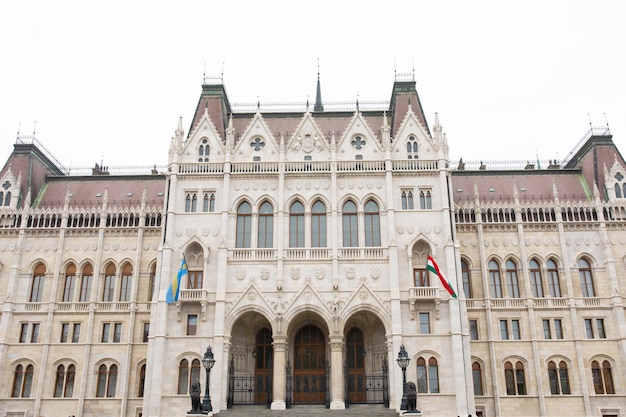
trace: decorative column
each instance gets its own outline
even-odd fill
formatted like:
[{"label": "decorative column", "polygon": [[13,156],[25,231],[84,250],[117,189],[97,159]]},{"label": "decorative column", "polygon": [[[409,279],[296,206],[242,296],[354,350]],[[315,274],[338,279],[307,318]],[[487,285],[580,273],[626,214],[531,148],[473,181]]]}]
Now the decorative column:
[{"label": "decorative column", "polygon": [[271,405],[271,410],[286,410],[286,404],[285,397],[286,395],[286,374],[287,352],[287,345],[286,336],[282,335],[273,335],[273,398]]},{"label": "decorative column", "polygon": [[332,335],[329,342],[331,354],[330,360],[331,370],[331,394],[330,409],[340,410],[341,409],[345,409],[345,404],[343,394],[344,389],[343,368],[343,350],[344,344],[343,339],[343,335]]}]

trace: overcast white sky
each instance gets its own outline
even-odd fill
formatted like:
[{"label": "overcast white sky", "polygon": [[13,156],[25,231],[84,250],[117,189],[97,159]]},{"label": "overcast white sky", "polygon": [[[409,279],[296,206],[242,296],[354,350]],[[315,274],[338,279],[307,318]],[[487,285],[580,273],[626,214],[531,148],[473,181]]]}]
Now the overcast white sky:
[{"label": "overcast white sky", "polygon": [[168,145],[180,115],[187,131],[201,91],[202,74],[217,75],[224,69],[225,86],[231,102],[265,102],[314,100],[318,57],[320,64],[323,100],[389,100],[394,79],[394,61],[397,72],[415,71],[418,92],[430,126],[437,111],[449,141],[452,160],[523,160],[565,158],[589,128],[589,114],[594,125],[605,125],[605,113],[616,144],[626,154],[626,1],[447,1],[443,0],[366,2],[362,1],[102,1],[2,1],[0,5],[0,167],[12,151],[19,126],[21,134],[32,135],[36,120],[36,138],[67,167],[91,166],[102,159],[107,166],[167,164]]}]

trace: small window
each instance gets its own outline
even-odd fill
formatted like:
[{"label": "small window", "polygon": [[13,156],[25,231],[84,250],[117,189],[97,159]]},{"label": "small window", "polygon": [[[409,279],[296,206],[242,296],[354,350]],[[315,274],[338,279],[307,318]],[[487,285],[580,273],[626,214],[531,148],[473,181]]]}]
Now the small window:
[{"label": "small window", "polygon": [[115,323],[114,326],[113,343],[119,343],[121,342],[122,328],[122,323]]},{"label": "small window", "polygon": [[420,333],[423,334],[429,334],[431,333],[430,324],[430,318],[429,313],[424,313],[420,312],[419,315]]},{"label": "small window", "polygon": [[109,323],[103,323],[101,338],[101,342],[104,343],[109,343],[111,324]]},{"label": "small window", "polygon": [[187,318],[187,330],[186,334],[189,335],[196,335],[197,333],[197,315],[188,315]]},{"label": "small window", "polygon": [[148,322],[144,322],[143,325],[142,342],[147,344],[149,336],[150,323]]},{"label": "small window", "polygon": [[473,340],[479,340],[478,326],[478,322],[479,321],[471,319],[473,320],[469,320],[470,336],[472,341]]},{"label": "small window", "polygon": [[81,325],[80,323],[75,323],[73,324],[72,337],[72,343],[79,343],[80,339],[80,335]]}]

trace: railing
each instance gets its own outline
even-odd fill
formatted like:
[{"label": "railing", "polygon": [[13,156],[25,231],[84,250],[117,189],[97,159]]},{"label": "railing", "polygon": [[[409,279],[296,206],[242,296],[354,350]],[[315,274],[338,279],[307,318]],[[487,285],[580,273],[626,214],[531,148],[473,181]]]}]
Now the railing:
[{"label": "railing", "polygon": [[131,303],[129,302],[96,302],[95,307],[96,311],[129,311]]},{"label": "railing", "polygon": [[328,259],[330,256],[330,249],[326,248],[289,248],[284,250],[285,259],[296,259],[300,260],[313,259]]},{"label": "railing", "polygon": [[331,165],[329,161],[307,161],[303,162],[285,162],[285,173],[312,172],[331,172]]},{"label": "railing", "polygon": [[337,161],[337,169],[339,172],[362,171],[385,171],[385,161],[367,161],[364,160],[360,161]]},{"label": "railing", "polygon": [[351,373],[349,369],[347,370],[346,393],[346,408],[351,404],[383,404],[385,408],[389,408],[388,375],[387,367],[384,366],[382,373],[374,374],[369,374]]},{"label": "railing", "polygon": [[414,171],[435,170],[439,169],[437,160],[426,160],[415,159],[411,160],[402,160],[392,161],[392,167],[393,171]]},{"label": "railing", "polygon": [[387,253],[386,249],[382,248],[339,248],[339,254],[340,258],[345,259],[382,259],[387,257]]},{"label": "railing", "polygon": [[67,312],[71,311],[78,312],[84,312],[89,311],[89,307],[90,303],[88,302],[57,302],[55,306],[56,311],[63,312]]},{"label": "railing", "polygon": [[491,308],[513,308],[518,309],[523,308],[527,308],[527,304],[526,299],[519,299],[515,298],[515,299],[508,298],[506,299],[491,299]]},{"label": "railing", "polygon": [[432,299],[439,298],[439,291],[437,287],[413,287],[409,289],[409,300],[426,299]]},{"label": "railing", "polygon": [[276,259],[277,255],[277,249],[234,249],[229,251],[231,260],[272,260]]},{"label": "railing", "polygon": [[206,174],[211,173],[220,174],[224,172],[224,163],[185,163],[178,165],[178,174]]},{"label": "railing", "polygon": [[568,299],[564,298],[535,298],[532,300],[535,307],[544,308],[563,308],[569,306]]},{"label": "railing", "polygon": [[208,300],[208,290],[202,289],[179,289],[179,301],[184,303],[195,302],[199,302]]},{"label": "railing", "polygon": [[276,162],[240,162],[236,163],[231,163],[231,172],[235,174],[240,173],[278,173],[279,169],[279,164]]}]

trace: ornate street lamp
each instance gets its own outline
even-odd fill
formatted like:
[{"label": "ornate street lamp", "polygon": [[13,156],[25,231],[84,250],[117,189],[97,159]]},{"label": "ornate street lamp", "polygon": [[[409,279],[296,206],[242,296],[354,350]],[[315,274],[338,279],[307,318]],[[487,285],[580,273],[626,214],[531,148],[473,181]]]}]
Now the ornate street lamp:
[{"label": "ornate street lamp", "polygon": [[203,358],[202,363],[206,371],[205,395],[203,400],[202,407],[203,412],[207,413],[212,411],[212,407],[211,402],[209,391],[210,377],[210,369],[214,366],[215,362],[214,356],[212,351],[211,346],[208,346]]},{"label": "ornate street lamp", "polygon": [[403,393],[401,403],[400,410],[407,410],[407,389],[406,374],[406,370],[410,362],[410,359],[405,349],[404,345],[401,345],[400,350],[398,354],[397,362],[399,366],[402,370],[403,380]]}]

